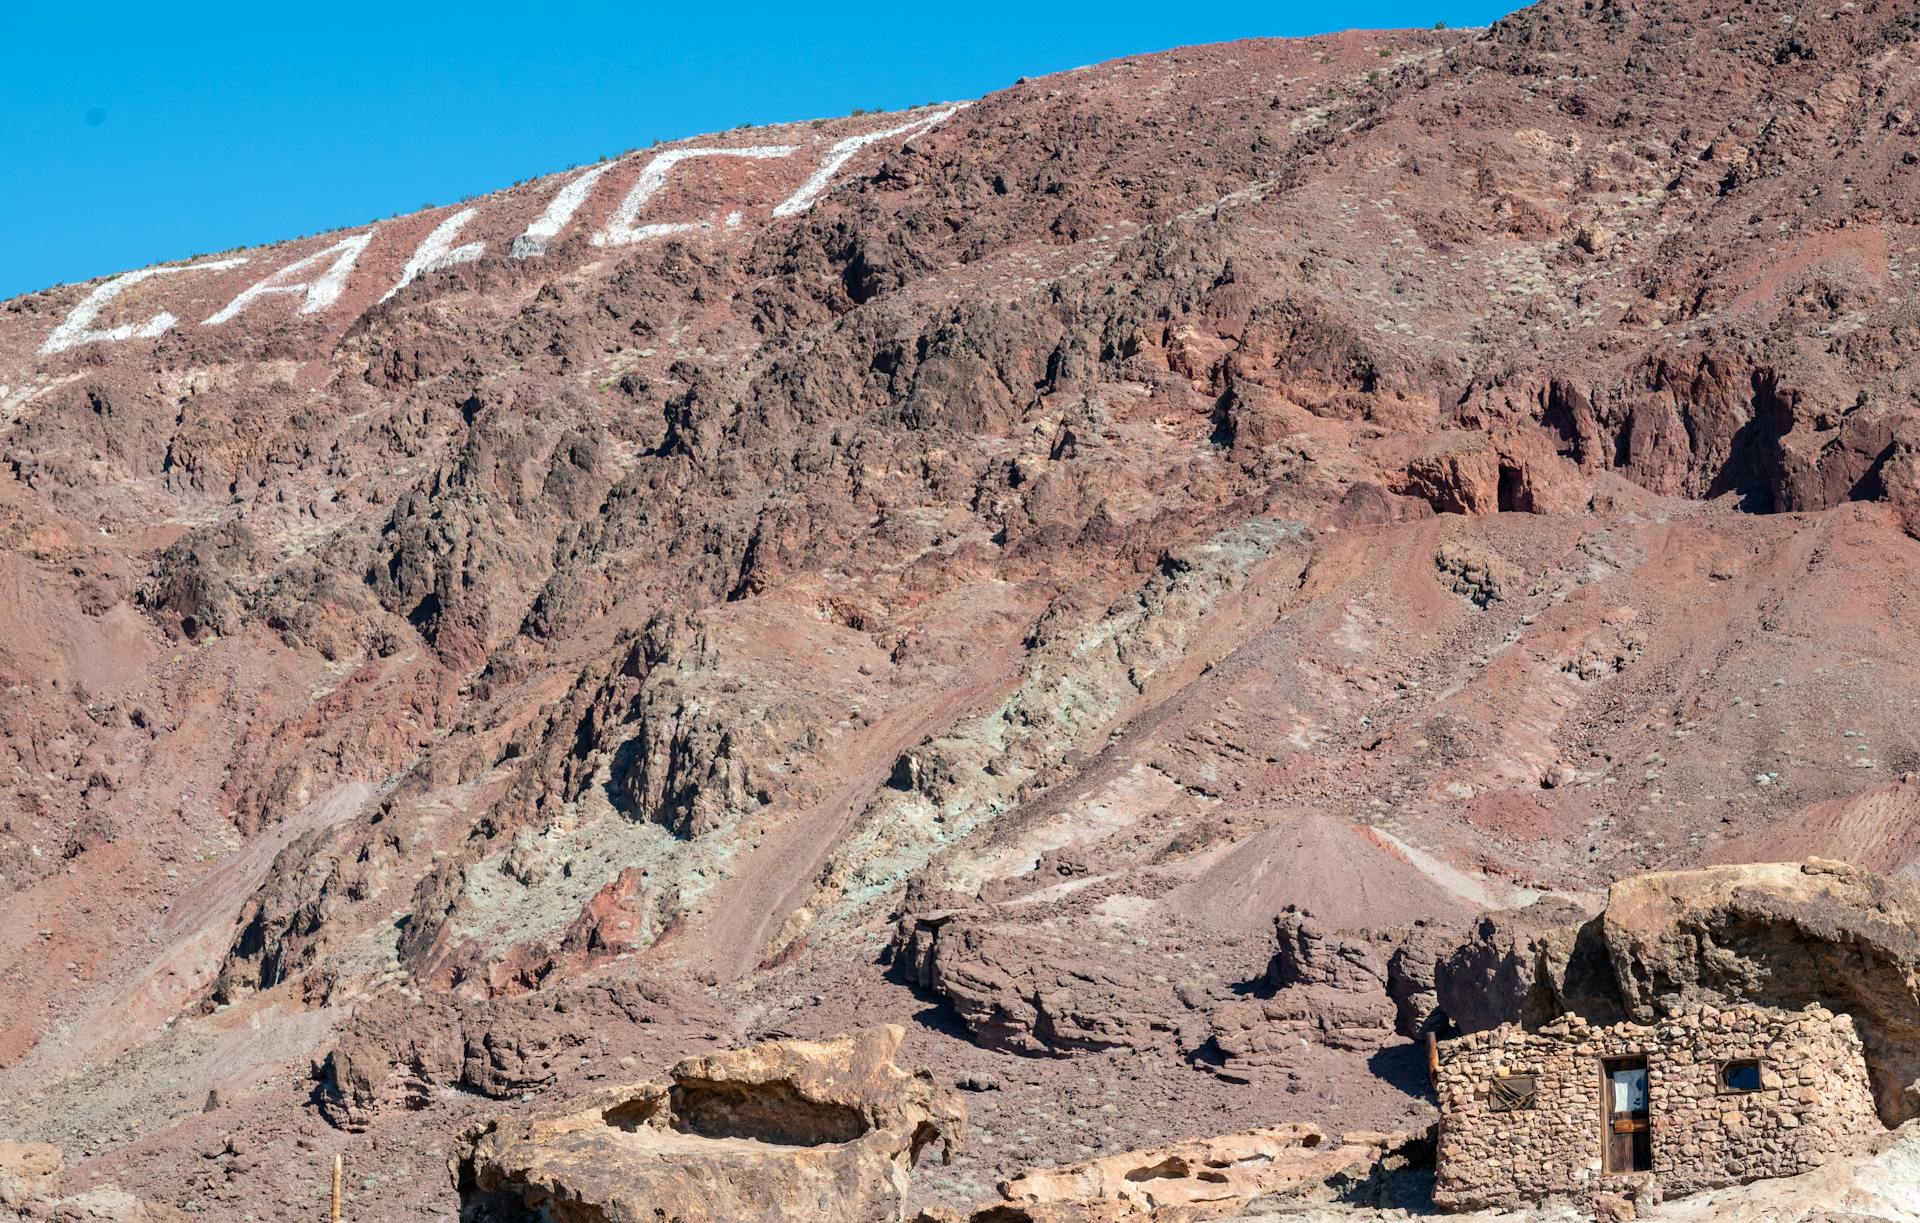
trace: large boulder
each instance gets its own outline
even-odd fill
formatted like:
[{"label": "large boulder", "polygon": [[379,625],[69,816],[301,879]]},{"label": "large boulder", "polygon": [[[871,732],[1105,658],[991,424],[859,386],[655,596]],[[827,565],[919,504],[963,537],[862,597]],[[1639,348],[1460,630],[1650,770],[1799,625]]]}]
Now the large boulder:
[{"label": "large boulder", "polygon": [[965,1108],[952,1092],[895,1064],[904,1029],[891,1026],[825,1041],[781,1041],[685,1060],[672,1067],[665,1080],[606,1089],[555,1115],[524,1122],[497,1122],[473,1138],[461,1169],[463,1219],[518,1219],[530,1211],[554,1223],[771,1223],[793,1219],[897,1220],[903,1218],[909,1171],[932,1146],[949,1159],[964,1130]]},{"label": "large boulder", "polygon": [[[1064,903],[973,905],[962,902],[928,912],[907,911],[897,930],[890,957],[901,979],[945,1000],[976,1044],[1029,1056],[1062,1056],[1118,1050],[1194,1053],[1211,1043],[1236,1077],[1258,1070],[1293,1067],[1316,1049],[1373,1050],[1402,1037],[1419,1038],[1436,1023],[1435,965],[1458,935],[1426,921],[1389,931],[1339,930],[1291,905],[1274,918],[1270,944],[1251,932],[1224,932],[1176,914],[1117,924]],[[1209,972],[1197,975],[1188,953],[1204,946]]]},{"label": "large boulder", "polygon": [[1312,1059],[1317,1048],[1372,1052],[1403,1038],[1419,1039],[1440,1022],[1434,974],[1441,956],[1458,940],[1457,932],[1425,922],[1394,930],[1331,931],[1307,912],[1290,906],[1274,920],[1276,950],[1265,974],[1250,990],[1252,997],[1217,1008],[1211,1016],[1211,1036],[1223,1062],[1220,1074],[1241,1080],[1268,1070],[1291,1070]]},{"label": "large boulder", "polygon": [[1177,954],[1206,938],[1209,954],[1229,959],[1258,956],[1257,942],[1180,925],[1155,925],[1146,946],[1134,943],[1139,927],[1124,927],[1078,912],[1057,912],[1013,904],[905,914],[892,944],[892,961],[903,980],[946,1001],[977,1045],[1027,1056],[1064,1057],[1117,1050],[1168,1051],[1205,1040],[1206,1011],[1231,999],[1227,981],[1194,980],[1190,964]]},{"label": "large boulder", "polygon": [[524,996],[479,1000],[441,995],[416,996],[392,989],[360,1002],[331,1049],[316,1065],[314,1101],[322,1117],[337,1128],[356,1133],[368,1129],[383,1110],[423,1108],[437,1093],[451,1090],[502,1100],[553,1086],[563,1062],[575,1059],[592,1036],[675,1018],[696,1023],[704,1013],[697,999],[648,979],[594,981],[582,986],[559,987]]},{"label": "large boulder", "polygon": [[1794,1008],[1814,1001],[1854,1015],[1860,1029],[1880,1114],[1890,1125],[1920,1116],[1920,886],[1903,879],[1881,877],[1842,863],[1815,859],[1803,864],[1739,865],[1641,876],[1614,884],[1599,922],[1621,1001],[1630,1017],[1642,1022],[1709,1002],[1756,1001]]},{"label": "large boulder", "polygon": [[1598,1024],[1628,1019],[1644,1023],[1705,1005],[1747,1002],[1797,1009],[1814,1002],[1854,1016],[1860,1032],[1880,1116],[1890,1126],[1920,1116],[1920,885],[1904,879],[1882,877],[1844,863],[1815,859],[1802,863],[1734,865],[1643,875],[1614,883],[1601,914],[1581,922],[1578,910],[1538,908],[1484,918],[1467,940],[1441,959],[1435,976],[1439,1004],[1456,1027],[1467,1032],[1511,1021],[1535,1027],[1569,1011]]}]

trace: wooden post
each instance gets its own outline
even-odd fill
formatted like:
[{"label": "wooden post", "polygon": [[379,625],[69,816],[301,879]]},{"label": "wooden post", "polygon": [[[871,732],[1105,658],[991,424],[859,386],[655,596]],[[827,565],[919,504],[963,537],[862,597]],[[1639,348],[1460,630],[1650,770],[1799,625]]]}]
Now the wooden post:
[{"label": "wooden post", "polygon": [[341,1223],[341,1212],[343,1159],[341,1154],[336,1153],[333,1159],[331,1181],[331,1223]]},{"label": "wooden post", "polygon": [[1436,1034],[1430,1030],[1426,1034],[1427,1065],[1429,1073],[1430,1083],[1437,1087],[1437,1075],[1439,1063]]}]

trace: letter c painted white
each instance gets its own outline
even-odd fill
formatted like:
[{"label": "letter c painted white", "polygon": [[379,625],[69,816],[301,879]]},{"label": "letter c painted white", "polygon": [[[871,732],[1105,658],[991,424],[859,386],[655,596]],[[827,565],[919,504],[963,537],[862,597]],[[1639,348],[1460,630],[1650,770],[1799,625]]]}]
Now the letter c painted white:
[{"label": "letter c painted white", "polygon": [[[312,314],[331,306],[340,296],[354,264],[378,231],[369,231],[343,240],[290,264],[243,291],[229,305],[204,321],[207,326],[219,325],[235,317],[256,299],[273,294],[305,294],[305,301],[299,313]],[[334,261],[322,275],[310,283],[274,283],[316,265],[331,255]]]},{"label": "letter c painted white", "polygon": [[952,106],[892,128],[846,138],[833,145],[819,167],[807,181],[786,200],[773,209],[774,218],[783,218],[805,213],[827,189],[834,175],[861,149],[878,141],[930,128],[949,118],[966,104]]},{"label": "letter c painted white", "polygon": [[128,324],[99,330],[89,330],[101,312],[124,290],[153,276],[192,271],[215,271],[237,267],[249,261],[245,255],[185,265],[143,268],[109,279],[98,286],[72,310],[41,347],[40,355],[50,355],[89,343],[122,341],[133,338],[154,338],[172,328],[179,320],[164,309],[141,325]]},{"label": "letter c painted white", "polygon": [[424,273],[478,260],[484,251],[484,243],[474,242],[454,248],[452,244],[459,231],[477,214],[475,209],[467,208],[454,213],[439,224],[421,243],[407,263],[399,280],[379,301],[385,302]]},{"label": "letter c painted white", "polygon": [[592,244],[600,246],[627,245],[647,239],[712,227],[708,222],[688,222],[635,224],[641,209],[664,186],[669,173],[679,162],[699,157],[729,157],[759,159],[775,159],[789,156],[798,151],[798,146],[749,146],[733,148],[694,148],[670,150],[657,155],[649,161],[605,229],[592,235]]}]

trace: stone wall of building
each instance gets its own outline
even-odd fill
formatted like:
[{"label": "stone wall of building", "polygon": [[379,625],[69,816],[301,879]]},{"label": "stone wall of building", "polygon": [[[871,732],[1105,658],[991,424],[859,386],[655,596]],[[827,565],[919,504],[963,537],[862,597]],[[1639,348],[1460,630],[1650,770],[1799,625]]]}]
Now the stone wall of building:
[{"label": "stone wall of building", "polygon": [[[1594,1191],[1644,1182],[1648,1174],[1609,1175],[1604,1172],[1604,1060],[1645,1057],[1651,1130],[1652,1176],[1661,1193],[1670,1195],[1770,1176],[1792,1175],[1822,1164],[1880,1128],[1853,1019],[1816,1005],[1797,1012],[1750,1006],[1690,1010],[1649,1025],[1625,1023],[1600,1028],[1570,1014],[1531,1032],[1511,1024],[1439,1044],[1435,1084],[1441,1109],[1435,1201],[1447,1209],[1502,1205],[1557,1194]],[[1533,1078],[1532,1106],[1496,1112],[1492,1092],[1498,1079]],[[1720,1070],[1728,1061],[1758,1059],[1760,1089],[1736,1093],[1723,1089]]]}]

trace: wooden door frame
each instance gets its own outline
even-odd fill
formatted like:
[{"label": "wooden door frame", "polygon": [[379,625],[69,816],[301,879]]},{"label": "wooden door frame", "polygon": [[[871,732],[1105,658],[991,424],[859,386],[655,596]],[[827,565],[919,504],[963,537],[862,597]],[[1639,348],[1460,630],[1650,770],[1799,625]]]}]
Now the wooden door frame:
[{"label": "wooden door frame", "polygon": [[[1649,1094],[1647,1125],[1648,1169],[1639,1169],[1631,1167],[1619,1168],[1614,1166],[1613,1092],[1612,1077],[1616,1070],[1638,1069],[1649,1075],[1649,1089],[1651,1084],[1649,1059],[1645,1054],[1627,1055],[1599,1058],[1600,1104],[1600,1127],[1602,1138],[1602,1170],[1604,1175],[1629,1175],[1651,1171],[1652,1160],[1651,1143],[1651,1098]],[[1629,1138],[1628,1147],[1630,1152],[1634,1143]]]}]

